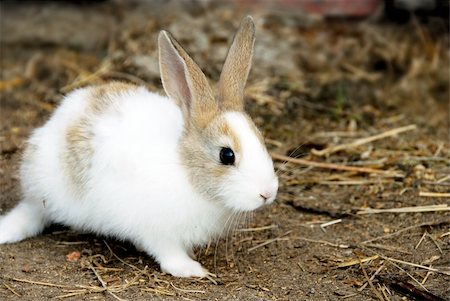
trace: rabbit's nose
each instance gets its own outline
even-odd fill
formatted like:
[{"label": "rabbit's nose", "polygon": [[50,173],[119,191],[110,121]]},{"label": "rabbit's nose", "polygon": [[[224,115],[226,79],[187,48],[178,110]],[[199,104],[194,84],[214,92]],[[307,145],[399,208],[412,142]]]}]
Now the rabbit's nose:
[{"label": "rabbit's nose", "polygon": [[269,197],[270,199],[270,194],[264,193],[265,194],[260,194],[260,196],[263,200],[265,202]]},{"label": "rabbit's nose", "polygon": [[262,199],[264,203],[273,201],[277,193],[278,187],[278,180],[276,179],[269,185],[270,186],[265,188],[259,195]]},{"label": "rabbit's nose", "polygon": [[275,193],[270,191],[266,191],[262,193],[260,193],[260,197],[262,198],[263,202],[267,202],[273,199]]}]

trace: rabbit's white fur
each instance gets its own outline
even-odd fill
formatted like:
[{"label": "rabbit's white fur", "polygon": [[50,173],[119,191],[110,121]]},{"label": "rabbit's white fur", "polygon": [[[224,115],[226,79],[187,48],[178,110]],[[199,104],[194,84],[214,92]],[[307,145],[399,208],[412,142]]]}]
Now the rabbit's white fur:
[{"label": "rabbit's white fur", "polygon": [[[185,257],[185,250],[205,243],[223,230],[223,225],[230,212],[227,208],[205,199],[194,190],[178,157],[178,141],[183,129],[183,121],[179,108],[165,97],[149,92],[143,87],[117,94],[114,108],[97,119],[94,126],[96,150],[86,184],[91,187],[83,196],[71,190],[62,162],[54,159],[62,157],[61,151],[65,149],[67,125],[85,111],[90,90],[85,89],[69,94],[45,126],[35,131],[29,141],[34,150],[33,158],[22,165],[21,176],[25,197],[22,203],[0,222],[0,243],[15,242],[39,233],[48,221],[69,225],[75,228],[130,240],[163,263],[163,257],[171,255],[175,258]],[[176,276],[203,275],[204,271],[199,264],[191,259],[185,258],[188,262],[196,263],[191,267],[182,267],[177,271],[171,267],[161,267]]]},{"label": "rabbit's white fur", "polygon": [[[88,87],[70,93],[44,126],[34,131],[28,142],[21,168],[21,181],[24,198],[20,204],[0,220],[0,244],[15,242],[37,234],[48,224],[56,222],[76,228],[131,241],[140,249],[155,257],[163,270],[176,276],[205,276],[207,271],[189,256],[194,246],[204,244],[221,233],[226,222],[234,211],[247,211],[255,209],[274,200],[278,186],[272,162],[254,125],[240,108],[241,104],[235,100],[236,110],[230,110],[232,104],[222,111],[216,107],[216,101],[211,98],[208,110],[217,111],[206,124],[204,114],[199,114],[197,100],[170,99],[148,91],[144,88],[129,85],[114,88],[114,84],[97,87]],[[163,82],[169,95],[189,91],[191,96],[209,89],[195,86],[190,82],[205,80],[197,78],[188,57],[166,33],[161,33],[160,43],[168,43],[159,51],[168,52],[168,57],[177,61],[168,63],[169,74],[184,67],[187,80],[183,85],[163,74]],[[228,167],[217,162],[220,146],[236,147],[236,166]],[[182,157],[185,151],[195,156],[199,152],[205,152],[204,162],[215,169],[218,178],[204,177],[203,157],[190,160]],[[68,138],[74,126],[83,126],[86,131],[74,138]],[[249,70],[241,70],[241,78],[246,79]],[[253,21],[247,19],[247,30],[252,30]],[[204,140],[203,136],[215,139],[214,142]],[[217,132],[217,128],[225,129],[227,133]],[[71,143],[75,143],[75,152],[67,152],[74,147]],[[201,120],[205,129],[198,129]],[[253,38],[250,31],[247,39]]]}]

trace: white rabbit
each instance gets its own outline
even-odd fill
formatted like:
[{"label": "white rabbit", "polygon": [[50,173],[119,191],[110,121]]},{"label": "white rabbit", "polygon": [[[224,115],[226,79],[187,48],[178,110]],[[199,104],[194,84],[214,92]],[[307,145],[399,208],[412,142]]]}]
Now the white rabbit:
[{"label": "white rabbit", "polygon": [[272,202],[276,196],[278,185],[271,158],[266,150],[262,136],[243,109],[243,94],[251,63],[255,30],[252,17],[245,17],[231,45],[220,78],[216,99],[204,74],[178,43],[165,30],[159,33],[159,57],[162,82],[169,99],[134,85],[115,82],[103,85],[83,88],[68,94],[45,125],[34,131],[27,144],[21,167],[21,179],[23,199],[15,208],[0,220],[0,244],[16,242],[40,233],[49,223],[57,223],[129,241],[155,258],[165,272],[182,277],[204,277],[209,272],[190,256],[193,247],[204,244],[221,234],[229,217],[237,211],[250,211]]}]

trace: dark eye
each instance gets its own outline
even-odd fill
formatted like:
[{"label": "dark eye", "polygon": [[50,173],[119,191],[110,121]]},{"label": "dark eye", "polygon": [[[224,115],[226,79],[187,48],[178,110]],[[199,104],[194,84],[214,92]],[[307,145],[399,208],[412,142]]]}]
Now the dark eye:
[{"label": "dark eye", "polygon": [[235,155],[232,149],[225,147],[221,149],[220,154],[220,159],[222,164],[227,165],[233,165],[235,162]]}]

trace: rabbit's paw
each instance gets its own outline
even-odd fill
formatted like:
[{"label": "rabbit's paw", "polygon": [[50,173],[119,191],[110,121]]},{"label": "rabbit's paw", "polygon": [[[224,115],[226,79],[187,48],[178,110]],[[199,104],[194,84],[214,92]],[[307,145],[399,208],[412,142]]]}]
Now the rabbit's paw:
[{"label": "rabbit's paw", "polygon": [[177,277],[200,277],[202,278],[208,276],[208,271],[200,265],[201,264],[191,259],[172,259],[161,263],[161,270],[166,273],[170,274]]}]

